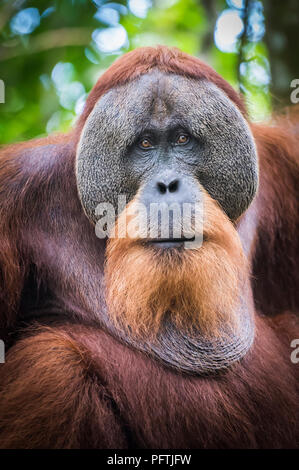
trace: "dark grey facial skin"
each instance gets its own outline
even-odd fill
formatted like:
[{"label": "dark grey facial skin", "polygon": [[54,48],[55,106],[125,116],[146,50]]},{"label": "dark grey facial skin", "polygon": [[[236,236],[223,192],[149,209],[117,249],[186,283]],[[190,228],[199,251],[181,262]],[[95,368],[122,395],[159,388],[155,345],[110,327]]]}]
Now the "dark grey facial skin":
[{"label": "dark grey facial skin", "polygon": [[[90,220],[96,223],[95,207],[101,202],[111,202],[117,210],[117,199],[119,194],[125,194],[128,201],[133,198],[141,187],[147,189],[160,179],[169,174],[183,182],[184,187],[190,187],[190,194],[185,193],[186,200],[196,199],[196,187],[200,192],[200,184],[218,202],[231,220],[236,220],[249,206],[256,192],[258,183],[258,169],[256,149],[248,125],[238,109],[221,90],[209,82],[171,75],[156,70],[128,84],[112,90],[100,98],[85,124],[78,147],[76,168],[78,191],[84,209]],[[151,145],[148,149],[141,148],[140,143],[143,138],[148,139]],[[188,136],[188,141],[180,145],[177,140],[181,134]],[[156,194],[153,190],[152,195],[147,191],[146,198],[156,202]]]}]

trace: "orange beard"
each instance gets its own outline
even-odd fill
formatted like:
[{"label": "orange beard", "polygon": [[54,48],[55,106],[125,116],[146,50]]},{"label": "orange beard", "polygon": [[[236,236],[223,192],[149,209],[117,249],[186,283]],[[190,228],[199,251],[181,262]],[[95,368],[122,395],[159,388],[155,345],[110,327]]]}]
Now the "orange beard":
[{"label": "orange beard", "polygon": [[[216,337],[223,333],[224,326],[228,326],[237,332],[239,324],[238,308],[244,283],[248,278],[246,261],[238,235],[233,225],[217,204],[208,194],[204,192],[203,229],[204,242],[201,247],[193,249],[161,250],[144,243],[144,239],[136,238],[110,238],[107,245],[105,275],[107,304],[109,313],[116,327],[130,335],[141,338],[153,337],[158,333],[166,315],[178,329],[191,332],[194,327],[199,328],[206,337]],[[124,223],[125,210],[119,217],[116,226]],[[135,198],[126,208],[139,201]],[[127,223],[131,222],[128,215]]]}]

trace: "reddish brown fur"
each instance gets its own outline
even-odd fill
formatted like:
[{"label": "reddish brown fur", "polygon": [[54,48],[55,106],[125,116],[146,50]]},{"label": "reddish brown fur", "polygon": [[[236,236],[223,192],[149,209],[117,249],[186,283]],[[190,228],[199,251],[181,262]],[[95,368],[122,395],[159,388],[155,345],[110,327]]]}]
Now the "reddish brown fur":
[{"label": "reddish brown fur", "polygon": [[[109,311],[115,323],[127,331],[127,335],[132,334],[147,337],[157,334],[167,311],[177,327],[188,331],[196,325],[207,336],[217,337],[223,330],[224,325],[228,325],[237,331],[239,327],[239,297],[248,276],[247,266],[238,235],[233,225],[212,198],[204,191],[203,212],[204,216],[203,227],[204,244],[195,249],[186,249],[174,256],[167,253],[156,258],[154,250],[143,245],[144,240],[137,224],[130,236],[110,238],[107,245],[106,282]],[[126,215],[134,210],[134,203],[139,201],[137,196],[120,216],[116,226],[115,235],[118,233],[117,226],[132,225],[134,217]]]},{"label": "reddish brown fur", "polygon": [[[74,151],[73,135],[70,131],[69,135],[58,135],[16,144],[6,147],[1,151],[0,160],[0,173],[1,177],[0,194],[0,217],[1,221],[0,230],[0,282],[3,287],[0,291],[0,329],[5,335],[4,329],[14,323],[18,311],[20,298],[28,266],[28,261],[22,257],[18,247],[21,242],[21,233],[25,223],[30,217],[30,211],[42,201],[35,199],[27,201],[30,191],[44,184],[51,186],[52,172],[46,173],[30,174],[30,167],[27,169],[22,167],[26,162],[27,155],[26,150],[52,145],[57,147],[57,157],[62,152],[66,159],[69,152],[69,146],[72,150],[72,156]],[[65,178],[70,170],[66,162],[64,166],[66,169]],[[20,161],[23,154],[25,161]],[[44,198],[47,202],[47,194]]]},{"label": "reddish brown fur", "polygon": [[[290,362],[290,341],[299,336],[297,311],[299,302],[298,245],[298,174],[298,119],[284,118],[275,127],[251,125],[259,150],[261,181],[258,196],[243,218],[248,218],[255,243],[252,252],[254,293],[258,308],[256,315],[256,337],[253,348],[244,359],[224,373],[209,377],[194,377],[176,373],[143,354],[127,347],[101,330],[97,324],[88,327],[89,312],[82,307],[80,289],[68,290],[68,271],[62,279],[60,269],[65,253],[70,252],[73,243],[78,254],[77,272],[81,269],[81,259],[96,260],[101,246],[82,211],[77,194],[74,171],[74,155],[79,132],[98,97],[108,89],[145,72],[155,66],[172,73],[208,79],[219,86],[244,111],[242,103],[232,88],[211,69],[197,60],[175,50],[161,48],[135,51],[120,59],[101,78],[91,93],[76,132],[60,138],[53,137],[9,147],[0,153],[0,317],[2,336],[13,333],[5,364],[0,364],[0,444],[2,448],[81,447],[139,447],[162,448],[219,447],[298,447],[298,366]],[[20,330],[19,320],[27,307],[26,293],[33,281],[42,298],[46,283],[56,287],[52,279],[58,276],[60,311],[55,303],[51,312],[59,313],[60,323],[51,315],[52,327]],[[64,251],[51,255],[52,242],[58,240]],[[41,155],[33,154],[36,149],[41,149]]]},{"label": "reddish brown fur", "polygon": [[258,215],[258,236],[253,264],[253,268],[256,278],[254,285],[255,298],[259,308],[267,314],[276,314],[285,309],[298,311],[299,299],[299,272],[298,268],[299,254],[299,222],[298,211],[299,189],[299,129],[298,108],[296,111],[278,119],[270,126],[255,124],[251,126],[257,145],[260,163],[260,189],[256,203]]},{"label": "reddish brown fur", "polygon": [[2,388],[0,395],[1,448],[46,448],[51,447],[88,448],[92,447],[109,448],[224,448],[228,447],[245,448],[288,448],[297,446],[298,422],[296,418],[298,385],[289,358],[287,337],[294,332],[291,327],[291,317],[276,318],[275,324],[258,319],[258,333],[254,348],[241,364],[236,364],[228,373],[212,378],[199,378],[181,375],[168,370],[144,355],[128,348],[96,328],[67,324],[61,327],[29,332],[33,335],[21,340],[11,349],[1,378]]},{"label": "reddish brown fur", "polygon": [[[29,338],[19,341],[8,354],[7,362],[1,374],[1,399],[0,411],[1,433],[0,448],[40,448],[101,447],[126,446],[126,440],[122,435],[121,420],[115,416],[112,402],[104,382],[94,368],[88,352],[82,348],[80,343],[69,334],[68,329],[46,329]],[[36,433],[37,426],[41,431]]]}]

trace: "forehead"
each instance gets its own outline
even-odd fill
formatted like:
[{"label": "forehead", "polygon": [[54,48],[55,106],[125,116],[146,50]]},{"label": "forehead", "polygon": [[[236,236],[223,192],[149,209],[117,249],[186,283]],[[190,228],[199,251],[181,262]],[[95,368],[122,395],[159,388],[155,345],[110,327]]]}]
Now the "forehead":
[{"label": "forehead", "polygon": [[133,81],[112,90],[101,97],[96,105],[97,110],[99,114],[103,113],[114,117],[122,115],[123,118],[131,120],[134,116],[135,125],[138,121],[141,126],[146,126],[149,122],[153,125],[162,126],[172,121],[177,121],[182,124],[188,124],[201,121],[202,126],[218,117],[227,118],[233,114],[240,114],[235,104],[226,96],[224,92],[211,83],[205,80],[198,80],[173,74],[165,73],[158,70],[154,70]]},{"label": "forehead", "polygon": [[186,78],[180,76],[167,74],[159,71],[156,71],[142,76],[137,80],[129,84],[126,91],[131,98],[134,95],[134,101],[138,100],[143,103],[143,104],[152,117],[162,118],[166,115],[168,115],[178,110],[178,105],[183,105],[185,99],[189,96],[192,89],[192,82]]}]

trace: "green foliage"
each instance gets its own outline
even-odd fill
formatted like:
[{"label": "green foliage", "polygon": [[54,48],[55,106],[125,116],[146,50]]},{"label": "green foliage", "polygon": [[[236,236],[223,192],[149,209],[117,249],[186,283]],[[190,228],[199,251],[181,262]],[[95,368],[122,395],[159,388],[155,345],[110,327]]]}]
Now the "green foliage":
[{"label": "green foliage", "polygon": [[[212,1],[214,10],[206,6],[209,2],[198,0],[155,0],[143,18],[135,15],[130,10],[126,1],[84,0],[38,0],[14,2],[7,0],[0,3],[0,78],[5,82],[5,104],[0,104],[0,143],[25,140],[57,131],[65,131],[77,119],[87,94],[99,76],[120,54],[140,46],[160,44],[179,47],[186,52],[200,57],[211,65],[235,87],[238,88],[240,80],[249,103],[249,108],[259,117],[265,117],[269,113],[270,101],[267,84],[262,86],[253,80],[254,70],[248,66],[244,68],[244,75],[240,76],[238,71],[239,63],[238,51],[230,53],[222,52],[216,47],[213,38],[214,27],[218,16],[229,5],[223,0]],[[268,67],[266,48],[262,43],[247,41],[244,61],[252,61],[262,67]],[[105,51],[106,46],[100,47],[103,30],[109,32],[114,27],[120,28],[116,31],[119,35],[119,41],[124,35],[124,40],[120,47],[114,51]],[[109,6],[111,17],[96,17],[96,13],[102,13],[104,8]],[[116,32],[106,39],[106,44],[109,48],[117,38]]]}]

